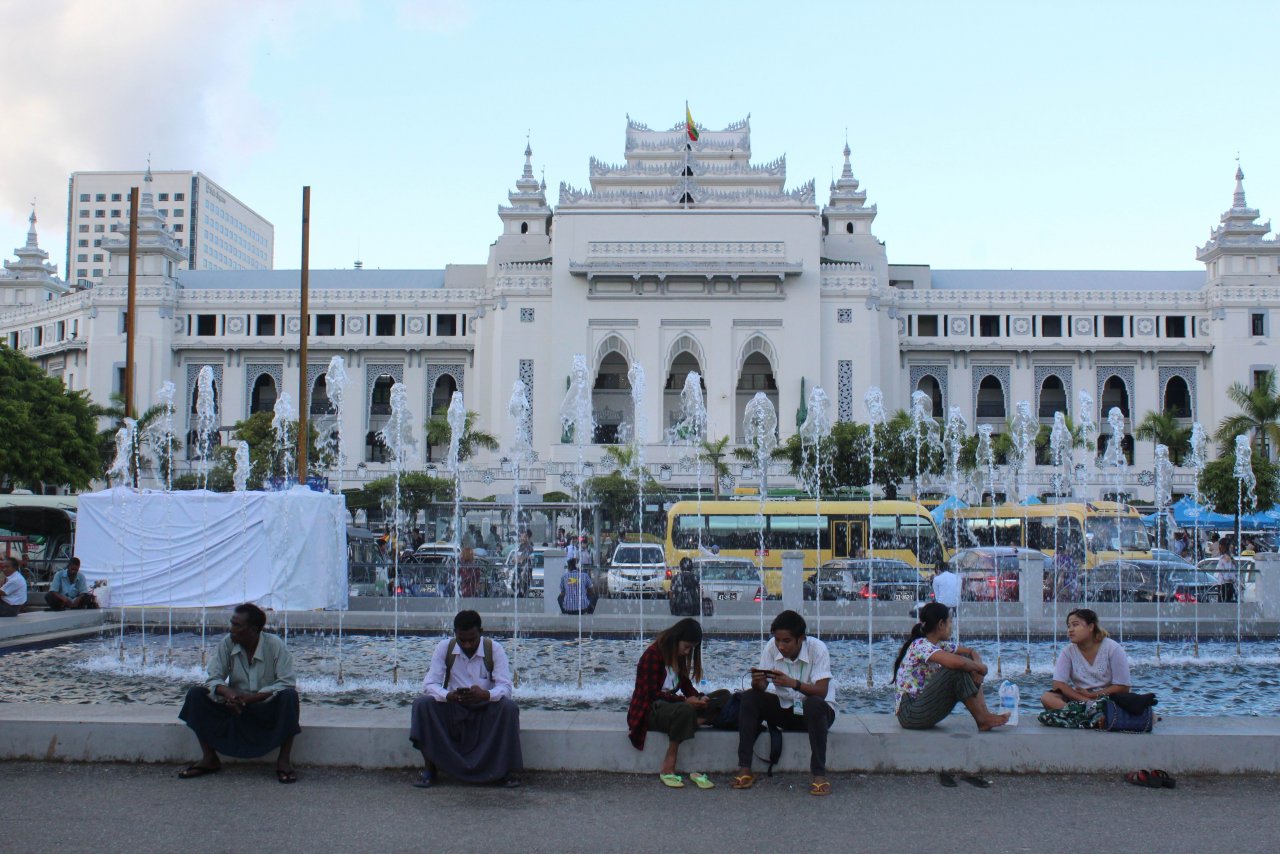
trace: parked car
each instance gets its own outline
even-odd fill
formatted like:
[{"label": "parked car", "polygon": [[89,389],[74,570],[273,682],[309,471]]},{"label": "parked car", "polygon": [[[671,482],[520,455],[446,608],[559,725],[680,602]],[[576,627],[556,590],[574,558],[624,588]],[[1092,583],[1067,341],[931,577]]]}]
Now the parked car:
[{"label": "parked car", "polygon": [[618,545],[615,549],[607,575],[607,588],[609,596],[644,595],[665,595],[666,585],[666,565],[663,545],[625,542]]},{"label": "parked car", "polygon": [[1216,602],[1220,600],[1220,586],[1216,576],[1178,563],[1169,563],[1152,560],[1126,560],[1104,562],[1088,572],[1082,581],[1081,592],[1085,602]]},{"label": "parked car", "polygon": [[920,601],[928,597],[931,588],[929,580],[916,568],[900,559],[842,559],[825,562],[816,572],[814,578],[805,584],[805,599],[815,599],[819,590],[823,600],[874,599],[888,601]]},{"label": "parked car", "polygon": [[1038,560],[1044,560],[1043,554],[1035,550],[1005,546],[989,546],[963,549],[950,558],[949,565],[961,578],[961,597],[963,601],[991,602],[996,601],[1020,601],[1020,573],[1023,561],[1033,556]]},{"label": "parked car", "polygon": [[462,597],[483,597],[489,595],[498,574],[495,563],[484,557],[475,557],[463,564],[451,553],[419,550],[400,561],[398,569],[398,583],[395,596],[454,596],[456,581]]},{"label": "parked car", "polygon": [[700,558],[693,561],[693,572],[700,577],[702,597],[713,602],[736,601],[759,601],[763,593],[763,581],[758,567],[747,558]]},{"label": "parked car", "polygon": [[1180,555],[1172,551],[1165,549],[1152,549],[1151,552],[1153,560],[1166,564],[1184,564],[1188,567],[1194,568],[1195,564],[1191,561]]},{"label": "parked car", "polygon": [[[1240,588],[1240,602],[1252,602],[1257,600],[1256,584],[1258,579],[1258,571],[1252,557],[1246,556],[1237,556],[1234,560]],[[1197,566],[1199,570],[1211,573],[1218,579],[1219,584],[1225,582],[1219,571],[1219,563],[1217,557],[1202,559]]]}]

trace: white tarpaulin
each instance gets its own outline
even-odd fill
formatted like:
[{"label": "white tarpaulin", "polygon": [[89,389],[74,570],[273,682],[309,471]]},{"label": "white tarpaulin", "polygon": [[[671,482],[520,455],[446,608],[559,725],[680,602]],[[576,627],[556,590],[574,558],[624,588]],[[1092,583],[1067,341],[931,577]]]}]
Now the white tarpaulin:
[{"label": "white tarpaulin", "polygon": [[247,601],[278,610],[305,610],[346,607],[347,579],[346,515],[344,498],[297,486],[285,492],[214,493],[206,491],[152,492],[119,487],[79,497],[75,552],[89,581],[108,580],[111,606],[227,606]]}]

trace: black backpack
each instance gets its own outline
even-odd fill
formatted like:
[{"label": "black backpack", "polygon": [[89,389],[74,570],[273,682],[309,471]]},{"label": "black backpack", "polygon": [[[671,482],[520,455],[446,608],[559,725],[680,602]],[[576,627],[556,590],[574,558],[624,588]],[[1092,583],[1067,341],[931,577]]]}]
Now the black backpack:
[{"label": "black backpack", "polygon": [[[446,662],[442,688],[447,693],[453,665],[458,653],[454,652],[457,648],[457,641],[455,637],[449,641],[446,649]],[[483,637],[483,658],[489,681],[493,681],[494,662],[493,643],[492,639],[488,637]]]},{"label": "black backpack", "polygon": [[[735,691],[726,700],[710,723],[711,728],[738,732],[741,703],[743,691]],[[783,743],[782,730],[774,724],[761,721],[758,732],[768,730],[770,740],[769,757],[756,756],[767,763],[767,776],[771,776],[773,767],[780,759]]]}]

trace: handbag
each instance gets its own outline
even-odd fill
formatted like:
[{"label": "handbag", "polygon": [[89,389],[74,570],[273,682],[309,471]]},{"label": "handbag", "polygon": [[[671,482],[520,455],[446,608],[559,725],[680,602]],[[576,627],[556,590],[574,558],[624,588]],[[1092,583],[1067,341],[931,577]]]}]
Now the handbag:
[{"label": "handbag", "polygon": [[1105,705],[1105,718],[1101,728],[1107,731],[1114,732],[1147,733],[1152,731],[1154,723],[1154,713],[1152,707],[1148,706],[1139,713],[1135,713],[1127,710],[1113,700],[1107,698],[1102,701]]}]

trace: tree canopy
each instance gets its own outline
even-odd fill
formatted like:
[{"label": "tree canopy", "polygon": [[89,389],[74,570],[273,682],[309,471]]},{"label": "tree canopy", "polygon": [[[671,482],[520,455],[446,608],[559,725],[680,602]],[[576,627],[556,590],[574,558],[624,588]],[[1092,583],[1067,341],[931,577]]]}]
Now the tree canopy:
[{"label": "tree canopy", "polygon": [[86,489],[92,480],[102,476],[103,468],[97,445],[96,424],[92,403],[84,391],[69,392],[59,379],[46,376],[35,363],[19,352],[0,345],[0,423],[3,427],[3,436],[0,440],[0,483],[38,490],[45,486],[67,485],[74,489]]},{"label": "tree canopy", "polygon": [[[1206,465],[1200,480],[1200,490],[1205,499],[1217,512],[1235,516],[1238,512],[1239,485],[1234,473],[1235,458],[1233,454],[1225,454]],[[1280,470],[1260,453],[1256,452],[1252,456],[1252,467],[1256,481],[1256,509],[1265,509],[1274,505],[1280,498]],[[1247,505],[1242,509],[1245,515],[1254,512],[1255,508]]]}]

